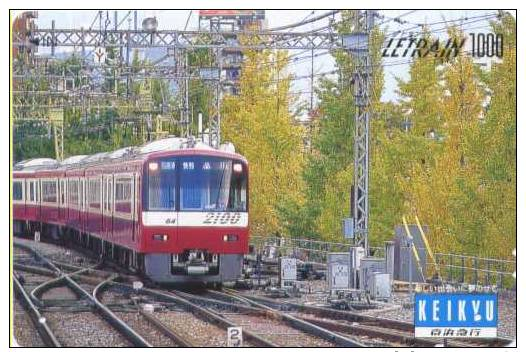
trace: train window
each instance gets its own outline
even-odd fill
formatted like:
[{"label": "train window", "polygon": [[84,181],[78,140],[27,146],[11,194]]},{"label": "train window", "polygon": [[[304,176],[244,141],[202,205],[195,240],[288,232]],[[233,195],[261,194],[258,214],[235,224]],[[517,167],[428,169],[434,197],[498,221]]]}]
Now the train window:
[{"label": "train window", "polygon": [[23,200],[23,189],[22,185],[23,185],[21,180],[17,180],[13,181],[13,200],[15,201],[19,201]]},{"label": "train window", "polygon": [[49,203],[57,203],[57,181],[55,180],[42,180],[41,185],[42,183],[42,202]]},{"label": "train window", "polygon": [[34,202],[36,201],[35,190],[35,181],[29,181],[28,184],[28,190],[29,198],[28,198],[30,202]]},{"label": "train window", "polygon": [[148,210],[175,210],[176,204],[176,165],[175,161],[167,160],[166,161],[154,162],[150,162],[149,166],[148,183]]},{"label": "train window", "polygon": [[64,206],[66,202],[66,197],[67,193],[66,188],[66,180],[62,179],[60,181],[60,202],[61,206]]},{"label": "train window", "polygon": [[88,207],[92,209],[100,209],[101,207],[101,179],[99,178],[95,178],[93,179],[89,179],[88,184],[88,189],[87,193],[88,199]]},{"label": "train window", "polygon": [[108,180],[108,206],[107,211],[110,212],[111,212],[113,204],[113,200],[114,196],[113,191],[113,183],[111,178],[109,179]]},{"label": "train window", "polygon": [[80,208],[82,210],[84,210],[85,206],[84,193],[85,182],[84,179],[81,179],[80,182],[79,192]]},{"label": "train window", "polygon": [[104,213],[106,213],[108,206],[108,200],[107,198],[108,194],[107,183],[107,179],[108,178],[104,177],[102,183],[102,209]]},{"label": "train window", "polygon": [[69,179],[68,184],[68,204],[72,205],[73,206],[78,206],[79,204],[79,196],[78,192],[79,184],[78,180]]},{"label": "train window", "polygon": [[115,211],[117,212],[131,214],[132,212],[132,200],[133,180],[130,176],[124,177],[115,177],[115,194],[114,201]]},{"label": "train window", "polygon": [[39,203],[40,203],[41,199],[41,186],[40,179],[37,179],[35,182],[35,194],[36,202]]},{"label": "train window", "polygon": [[246,170],[243,165],[233,160],[213,157],[185,157],[181,159],[180,176],[180,210],[185,211],[246,211],[247,201],[247,190],[246,192],[247,181]]}]

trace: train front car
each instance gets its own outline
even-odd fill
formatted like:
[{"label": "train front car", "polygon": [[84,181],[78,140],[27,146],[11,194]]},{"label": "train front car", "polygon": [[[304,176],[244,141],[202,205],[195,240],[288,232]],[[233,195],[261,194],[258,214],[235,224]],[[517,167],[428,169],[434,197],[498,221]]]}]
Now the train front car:
[{"label": "train front car", "polygon": [[192,150],[166,153],[162,155],[150,155],[144,166],[142,212],[144,267],[145,274],[157,282],[198,282],[219,283],[236,280],[241,275],[243,256],[248,250],[248,166],[246,160],[239,155],[225,152]]}]

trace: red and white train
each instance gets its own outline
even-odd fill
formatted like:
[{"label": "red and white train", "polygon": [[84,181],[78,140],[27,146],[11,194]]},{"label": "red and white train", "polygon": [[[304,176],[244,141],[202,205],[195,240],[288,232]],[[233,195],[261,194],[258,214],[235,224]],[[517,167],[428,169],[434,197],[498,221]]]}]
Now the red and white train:
[{"label": "red and white train", "polygon": [[30,234],[40,230],[41,235],[75,241],[128,267],[138,270],[155,282],[199,282],[220,283],[237,279],[241,274],[244,254],[248,252],[248,164],[245,158],[235,153],[231,144],[214,149],[202,143],[180,138],[171,138],[150,143],[142,147],[121,149],[114,152],[72,157],[60,163],[50,159],[36,159],[16,164],[13,174],[13,208],[15,233]]}]

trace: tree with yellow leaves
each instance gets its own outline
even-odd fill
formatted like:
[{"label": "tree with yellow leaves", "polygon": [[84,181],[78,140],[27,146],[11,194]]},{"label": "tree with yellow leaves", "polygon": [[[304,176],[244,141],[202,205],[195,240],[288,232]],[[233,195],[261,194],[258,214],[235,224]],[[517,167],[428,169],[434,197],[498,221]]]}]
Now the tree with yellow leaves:
[{"label": "tree with yellow leaves", "polygon": [[289,92],[290,78],[285,72],[287,58],[286,53],[273,53],[266,51],[246,51],[240,79],[240,95],[226,97],[223,102],[222,117],[222,139],[233,142],[237,150],[248,159],[250,172],[250,219],[251,231],[258,235],[267,235],[284,231],[278,215],[278,205],[287,201],[301,202],[302,141],[302,132],[290,112],[289,105],[293,100]]}]

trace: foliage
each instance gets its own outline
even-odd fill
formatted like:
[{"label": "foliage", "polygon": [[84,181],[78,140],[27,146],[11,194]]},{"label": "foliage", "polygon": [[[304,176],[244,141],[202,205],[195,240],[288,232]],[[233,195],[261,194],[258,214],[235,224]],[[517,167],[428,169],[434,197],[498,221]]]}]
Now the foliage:
[{"label": "foliage", "polygon": [[289,111],[291,98],[289,94],[290,78],[285,73],[285,53],[272,54],[267,51],[246,51],[239,84],[240,88],[239,95],[226,97],[223,102],[222,117],[222,140],[234,143],[238,152],[249,160],[250,180],[250,217],[251,231],[256,234],[266,235],[283,231],[283,226],[278,215],[278,205],[301,202],[300,191],[302,186],[300,176],[303,161],[301,155],[302,142],[301,135],[301,128],[296,125]]}]

